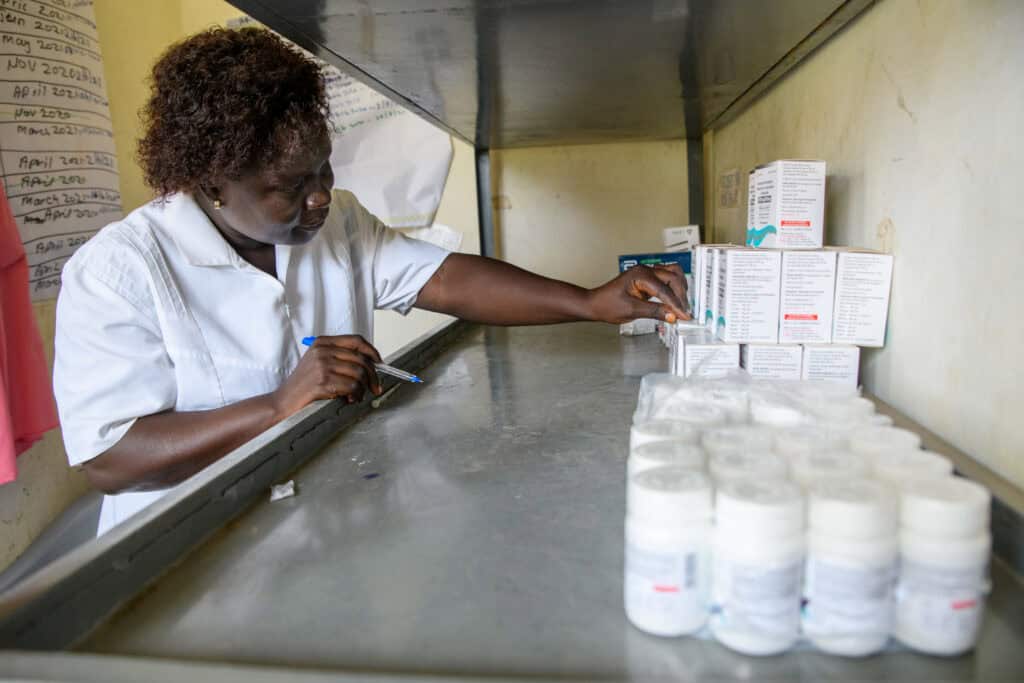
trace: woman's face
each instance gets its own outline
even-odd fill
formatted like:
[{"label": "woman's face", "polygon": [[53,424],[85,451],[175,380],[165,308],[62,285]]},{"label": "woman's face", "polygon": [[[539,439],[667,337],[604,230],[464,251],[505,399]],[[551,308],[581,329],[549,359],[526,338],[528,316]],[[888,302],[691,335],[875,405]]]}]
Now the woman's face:
[{"label": "woman's face", "polygon": [[281,245],[298,245],[310,241],[324,224],[329,211],[334,177],[330,162],[331,145],[329,136],[325,134],[316,144],[277,160],[270,167],[259,169],[236,180],[227,181],[217,189],[216,195],[221,201],[221,208],[212,212],[211,218],[232,242],[251,240],[262,244]]}]

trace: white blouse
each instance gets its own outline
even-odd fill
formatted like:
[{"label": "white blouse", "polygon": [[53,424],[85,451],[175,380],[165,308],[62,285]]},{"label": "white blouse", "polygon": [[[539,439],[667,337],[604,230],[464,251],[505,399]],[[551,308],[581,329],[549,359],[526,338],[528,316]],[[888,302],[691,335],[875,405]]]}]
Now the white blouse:
[{"label": "white blouse", "polygon": [[[69,260],[63,270],[56,319],[54,385],[68,460],[74,466],[100,455],[121,439],[138,418],[167,410],[190,411],[217,408],[275,390],[294,369],[305,349],[300,339],[313,335],[359,334],[372,342],[374,308],[409,311],[421,290],[449,253],[386,227],[359,204],[351,192],[335,191],[327,222],[312,241],[301,246],[276,246],[276,278],[245,262],[223,238],[193,199],[187,194],[172,195],[166,202],[152,201],[100,231]],[[161,496],[165,491],[125,493],[104,498],[100,534]]]}]

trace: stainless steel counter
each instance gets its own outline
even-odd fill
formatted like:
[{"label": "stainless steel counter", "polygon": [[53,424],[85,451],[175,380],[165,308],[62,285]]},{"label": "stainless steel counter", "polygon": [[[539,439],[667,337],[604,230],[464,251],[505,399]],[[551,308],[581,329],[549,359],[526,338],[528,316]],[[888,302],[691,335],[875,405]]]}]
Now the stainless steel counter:
[{"label": "stainless steel counter", "polygon": [[368,672],[628,678],[858,680],[1018,680],[1024,677],[1024,589],[1000,563],[992,567],[995,586],[979,648],[971,655],[954,659],[930,658],[899,650],[858,662],[803,651],[769,659],[744,658],[706,640],[651,638],[628,625],[621,599],[626,443],[640,377],[665,366],[664,354],[653,337],[620,338],[612,326],[581,324],[542,328],[478,329],[458,342],[423,372],[427,385],[402,387],[385,405],[349,429],[296,474],[297,497],[259,505],[236,520],[98,630],[80,649],[84,652]]}]

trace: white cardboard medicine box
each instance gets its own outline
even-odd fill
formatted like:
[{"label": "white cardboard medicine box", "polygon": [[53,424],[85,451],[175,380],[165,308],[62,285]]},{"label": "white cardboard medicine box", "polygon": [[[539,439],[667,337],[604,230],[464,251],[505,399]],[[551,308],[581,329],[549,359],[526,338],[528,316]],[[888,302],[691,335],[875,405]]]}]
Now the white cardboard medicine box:
[{"label": "white cardboard medicine box", "polygon": [[665,252],[691,251],[700,243],[699,226],[695,225],[690,225],[686,226],[680,226],[668,227],[663,229],[663,244]]},{"label": "white cardboard medicine box", "polygon": [[821,248],[823,244],[826,173],[826,163],[819,160],[778,160],[755,169],[753,180],[755,191],[754,202],[748,202],[748,213],[753,206],[754,221],[748,216],[747,245],[754,247],[792,249],[806,249]]},{"label": "white cardboard medicine box", "polygon": [[832,341],[836,343],[852,344],[869,347],[880,347],[884,344],[893,268],[893,256],[870,250],[837,250],[836,285],[834,303]]},{"label": "white cardboard medicine box", "polygon": [[832,326],[837,258],[835,252],[819,250],[784,251],[782,258],[780,302],[779,343],[828,343],[832,341]]},{"label": "white cardboard medicine box", "polygon": [[689,333],[683,336],[681,346],[683,358],[683,377],[722,377],[739,367],[739,345],[718,340],[708,331]]},{"label": "white cardboard medicine box", "polygon": [[702,291],[703,307],[702,321],[710,330],[714,331],[719,315],[719,307],[720,271],[723,255],[727,251],[738,248],[734,245],[720,244],[718,245],[709,245],[704,253],[703,262],[704,279]]},{"label": "white cardboard medicine box", "polygon": [[762,379],[793,380],[801,380],[801,374],[804,348],[797,344],[746,344],[741,346],[741,365],[752,377]]},{"label": "white cardboard medicine box", "polygon": [[829,381],[841,383],[853,387],[858,385],[860,350],[858,346],[836,344],[822,345],[806,344],[804,348],[802,368],[802,379],[814,381]]},{"label": "white cardboard medicine box", "polygon": [[723,250],[718,260],[718,304],[716,312],[716,335],[724,341],[735,343],[749,343],[753,342],[778,343],[781,266],[782,251],[776,250],[736,248]]}]

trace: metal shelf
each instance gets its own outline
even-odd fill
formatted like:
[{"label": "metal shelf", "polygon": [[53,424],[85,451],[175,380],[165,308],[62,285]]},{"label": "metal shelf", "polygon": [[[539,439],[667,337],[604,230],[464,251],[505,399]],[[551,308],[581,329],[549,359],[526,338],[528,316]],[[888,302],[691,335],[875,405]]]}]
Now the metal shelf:
[{"label": "metal shelf", "polygon": [[723,123],[874,1],[860,0],[576,0],[230,0],[237,8],[479,149],[642,140],[698,138],[703,130]]}]

